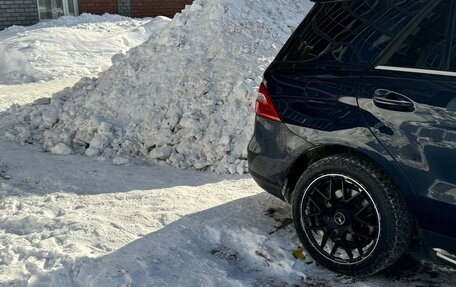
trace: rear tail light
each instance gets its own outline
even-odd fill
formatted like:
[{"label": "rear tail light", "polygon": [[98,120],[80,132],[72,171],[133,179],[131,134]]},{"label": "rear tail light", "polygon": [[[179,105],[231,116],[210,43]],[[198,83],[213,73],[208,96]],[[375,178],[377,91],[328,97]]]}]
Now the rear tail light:
[{"label": "rear tail light", "polygon": [[271,98],[264,84],[262,82],[259,88],[259,93],[256,102],[256,114],[257,116],[265,118],[276,121],[281,121],[279,116],[274,106]]}]

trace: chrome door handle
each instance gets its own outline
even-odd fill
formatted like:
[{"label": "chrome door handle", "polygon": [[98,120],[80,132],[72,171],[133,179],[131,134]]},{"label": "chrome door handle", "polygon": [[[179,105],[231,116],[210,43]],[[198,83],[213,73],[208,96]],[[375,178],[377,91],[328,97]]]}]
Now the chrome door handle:
[{"label": "chrome door handle", "polygon": [[413,112],[415,109],[415,105],[412,100],[405,96],[399,93],[384,89],[377,89],[374,93],[373,101],[376,106],[383,109],[406,112]]}]

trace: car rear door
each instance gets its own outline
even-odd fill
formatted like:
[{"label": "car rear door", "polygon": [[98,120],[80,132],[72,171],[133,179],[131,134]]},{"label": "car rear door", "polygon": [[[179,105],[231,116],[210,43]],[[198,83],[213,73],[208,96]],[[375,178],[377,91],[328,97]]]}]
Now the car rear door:
[{"label": "car rear door", "polygon": [[365,120],[371,131],[397,162],[408,177],[418,196],[416,203],[412,204],[420,226],[428,230],[454,237],[456,236],[456,52],[455,29],[455,1],[436,0],[394,40],[381,56],[377,64],[359,80],[358,102]]}]

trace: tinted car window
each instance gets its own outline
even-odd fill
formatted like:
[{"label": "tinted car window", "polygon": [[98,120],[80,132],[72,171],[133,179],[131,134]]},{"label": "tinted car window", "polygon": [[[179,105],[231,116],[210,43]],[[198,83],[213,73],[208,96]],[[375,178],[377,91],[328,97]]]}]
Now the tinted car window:
[{"label": "tinted car window", "polygon": [[344,4],[340,2],[339,3],[317,4],[311,14],[306,19],[306,23],[298,38],[291,47],[286,59],[289,61],[310,61],[322,55],[338,42],[343,40],[350,33],[358,28],[362,25],[361,21],[352,15],[344,8]]},{"label": "tinted car window", "polygon": [[356,19],[350,19],[350,15],[341,9],[342,5],[341,3],[330,3],[332,4],[318,5],[315,8],[314,14],[311,19],[307,18],[308,23],[300,34],[299,39],[295,42],[290,51],[287,60],[294,61],[308,61],[318,57],[330,48],[330,45],[336,41],[336,38],[341,38],[343,34],[356,24]]},{"label": "tinted car window", "polygon": [[303,24],[284,59],[288,61],[297,61],[306,62],[314,60],[331,61],[365,65],[371,63],[400,31],[411,21],[416,14],[432,0],[406,0],[400,1],[382,0],[358,0],[323,4],[317,4]]},{"label": "tinted car window", "polygon": [[384,50],[391,42],[413,19],[418,13],[428,6],[431,0],[403,0],[401,1],[366,1],[364,5],[359,5],[359,3],[353,2],[350,8],[355,15],[367,24],[349,38],[349,41],[344,42],[334,51],[334,55],[338,50],[345,51],[338,56],[341,62],[365,65],[370,65]]},{"label": "tinted car window", "polygon": [[[451,48],[452,52],[450,62],[449,70],[453,72],[456,72],[456,38],[454,41],[453,39],[452,50]],[[455,28],[456,30],[456,27]]]},{"label": "tinted car window", "polygon": [[447,38],[451,13],[450,12],[453,5],[453,1],[442,0],[435,1],[433,6],[429,7],[430,11],[424,18],[408,35],[397,47],[390,58],[386,61],[386,65],[390,66],[414,68],[440,70],[446,70],[446,50]]},{"label": "tinted car window", "polygon": [[[449,64],[449,70],[455,72],[456,72],[456,15],[453,15],[453,19],[450,20],[451,24],[452,32],[452,39],[450,49],[451,52]],[[454,8],[455,10],[456,8],[456,7]]]}]

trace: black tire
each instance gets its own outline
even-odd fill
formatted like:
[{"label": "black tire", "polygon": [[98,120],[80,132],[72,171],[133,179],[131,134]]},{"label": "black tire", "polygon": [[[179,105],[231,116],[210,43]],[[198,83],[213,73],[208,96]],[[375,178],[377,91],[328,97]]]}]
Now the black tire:
[{"label": "black tire", "polygon": [[320,264],[333,271],[346,275],[363,277],[372,275],[392,265],[409,249],[413,230],[411,217],[399,190],[382,170],[368,160],[348,154],[329,156],[310,165],[297,182],[292,203],[294,224],[298,235],[305,249]]}]

